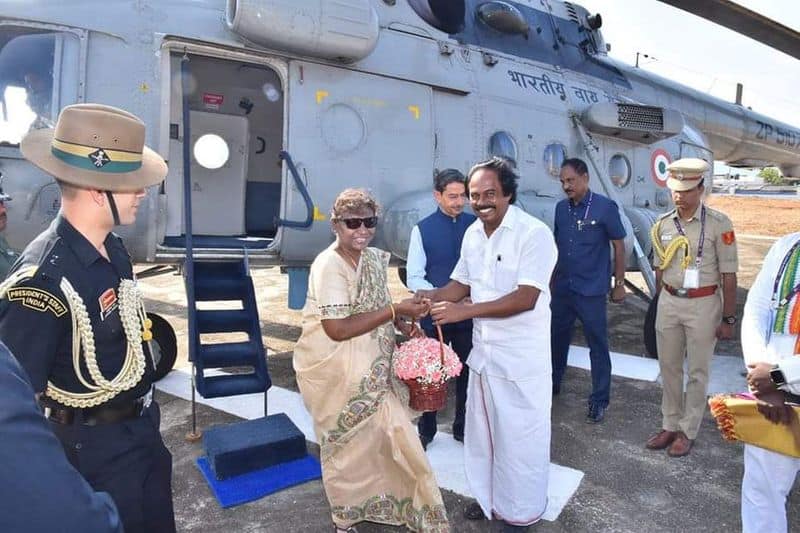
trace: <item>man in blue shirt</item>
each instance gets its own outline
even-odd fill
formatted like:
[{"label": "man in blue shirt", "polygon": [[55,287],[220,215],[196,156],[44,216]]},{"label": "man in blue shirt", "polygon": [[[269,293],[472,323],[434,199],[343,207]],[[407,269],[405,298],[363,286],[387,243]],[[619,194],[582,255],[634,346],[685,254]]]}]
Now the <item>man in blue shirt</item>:
[{"label": "man in blue shirt", "polygon": [[[465,177],[457,169],[446,169],[437,173],[434,179],[434,197],[439,207],[435,212],[422,220],[412,229],[407,257],[407,287],[413,291],[442,287],[450,281],[450,276],[460,256],[462,239],[466,230],[476,219],[474,215],[463,212],[466,199]],[[450,344],[464,364],[472,348],[472,320],[442,326],[444,342]],[[464,368],[456,382],[456,411],[452,428],[454,439],[463,441],[466,396],[469,372]],[[425,412],[417,424],[424,449],[432,441],[437,429],[436,412]],[[429,316],[422,320],[423,329],[429,337],[439,337]]]},{"label": "man in blue shirt", "polygon": [[26,374],[5,345],[0,342],[0,466],[0,500],[3,504],[3,510],[0,514],[0,531],[41,533],[57,531],[67,533],[122,533],[122,528],[116,508],[110,496],[103,492],[95,492],[83,478],[68,462],[61,445],[50,429],[46,420],[36,404],[34,392]]},{"label": "man in blue shirt", "polygon": [[614,247],[614,287],[610,295],[613,302],[620,303],[625,299],[624,276],[626,263],[624,240],[626,233],[622,224],[617,204],[608,198],[590,190],[588,169],[584,161],[574,158],[565,160],[561,167],[560,180],[567,198],[557,204],[555,212],[554,234],[558,250],[558,261],[553,278],[552,319],[551,331],[553,376],[553,393],[558,395],[564,373],[575,320],[580,319],[590,351],[592,386],[586,422],[598,423],[603,420],[610,396],[611,370],[607,333],[606,299],[611,274],[609,241]]}]

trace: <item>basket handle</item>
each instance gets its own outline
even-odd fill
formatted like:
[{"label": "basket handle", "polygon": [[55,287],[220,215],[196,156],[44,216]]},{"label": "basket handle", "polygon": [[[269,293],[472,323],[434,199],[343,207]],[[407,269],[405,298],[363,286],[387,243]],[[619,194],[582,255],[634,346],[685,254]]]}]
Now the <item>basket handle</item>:
[{"label": "basket handle", "polygon": [[438,335],[440,346],[440,350],[441,366],[444,367],[445,363],[444,349],[444,345],[443,334],[441,326],[437,324],[436,327]]},{"label": "basket handle", "polygon": [[[437,324],[436,327],[439,342],[440,346],[440,359],[442,367],[446,366],[445,365],[445,352],[444,347],[443,332],[441,326]],[[416,320],[412,318],[412,326],[416,324]]]}]

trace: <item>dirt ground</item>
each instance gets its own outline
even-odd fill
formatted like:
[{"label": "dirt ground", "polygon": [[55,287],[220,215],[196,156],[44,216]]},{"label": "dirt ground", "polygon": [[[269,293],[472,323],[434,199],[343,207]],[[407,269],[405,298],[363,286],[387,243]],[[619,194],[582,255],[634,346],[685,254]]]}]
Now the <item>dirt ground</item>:
[{"label": "dirt ground", "polygon": [[712,195],[706,202],[708,206],[726,213],[731,219],[737,233],[778,237],[790,233],[800,231],[800,201],[793,199],[777,199],[758,197],[752,197],[717,195]]}]

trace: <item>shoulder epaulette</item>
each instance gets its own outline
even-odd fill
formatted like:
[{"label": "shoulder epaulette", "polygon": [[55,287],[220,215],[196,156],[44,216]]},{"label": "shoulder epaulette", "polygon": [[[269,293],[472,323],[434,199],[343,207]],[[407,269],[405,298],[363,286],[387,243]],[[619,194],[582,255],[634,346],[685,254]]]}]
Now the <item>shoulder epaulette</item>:
[{"label": "shoulder epaulette", "polygon": [[726,215],[720,211],[707,207],[706,208],[708,215],[718,220],[724,220],[728,217]]},{"label": "shoulder epaulette", "polygon": [[11,286],[13,286],[22,281],[27,280],[33,278],[36,274],[38,269],[38,265],[28,265],[22,267],[8,276],[5,281],[10,282],[13,278],[14,282],[8,284]]}]

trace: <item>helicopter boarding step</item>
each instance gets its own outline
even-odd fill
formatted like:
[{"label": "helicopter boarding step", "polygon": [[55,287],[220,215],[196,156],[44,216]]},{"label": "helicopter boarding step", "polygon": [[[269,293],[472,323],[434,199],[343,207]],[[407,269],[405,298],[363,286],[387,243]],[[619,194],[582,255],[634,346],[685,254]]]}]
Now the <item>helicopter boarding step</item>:
[{"label": "helicopter boarding step", "polygon": [[223,480],[253,471],[304,458],[307,454],[305,435],[284,412],[265,417],[212,427],[206,430],[203,435],[203,444],[211,469],[218,480]]},{"label": "helicopter boarding step", "polygon": [[[202,397],[208,398],[265,392],[271,385],[261,333],[253,285],[245,260],[235,261],[194,261],[194,301],[189,303],[189,320],[194,322],[195,339],[190,344],[194,349],[190,355],[195,366],[195,386]],[[241,333],[247,334],[247,341],[211,343],[202,343],[202,335]],[[251,371],[209,375],[209,369],[229,369],[247,367]],[[198,302],[217,302],[225,305],[224,309],[198,309]],[[240,302],[240,309],[230,309],[235,302]]]}]

